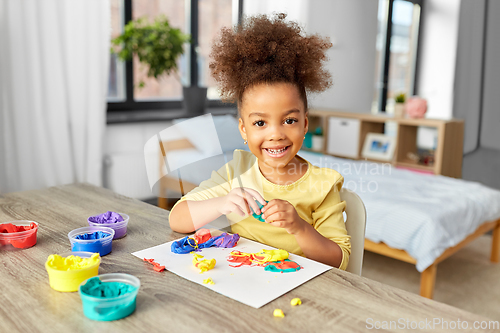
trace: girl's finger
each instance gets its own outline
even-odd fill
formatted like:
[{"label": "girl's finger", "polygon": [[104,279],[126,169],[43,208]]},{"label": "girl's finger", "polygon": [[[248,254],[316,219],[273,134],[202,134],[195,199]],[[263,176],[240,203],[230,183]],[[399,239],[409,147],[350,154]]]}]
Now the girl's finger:
[{"label": "girl's finger", "polygon": [[271,222],[266,222],[270,225],[277,227],[282,227],[282,222],[280,221],[269,221]]},{"label": "girl's finger", "polygon": [[275,211],[277,212],[267,213],[267,211],[264,218],[266,221],[267,222],[272,222],[281,220],[281,218],[279,212]]},{"label": "girl's finger", "polygon": [[[252,193],[250,191],[246,191],[246,193],[244,194],[247,204],[253,209],[251,210],[257,214],[259,214],[261,213],[260,209],[255,200]],[[247,190],[249,190],[248,188]],[[250,212],[249,214],[251,214]]]},{"label": "girl's finger", "polygon": [[243,210],[241,211],[245,211],[246,213],[245,215],[250,213],[249,203],[247,201],[245,197],[238,197],[235,201],[235,203]]},{"label": "girl's finger", "polygon": [[233,212],[241,216],[245,216],[246,215],[239,205],[235,204],[234,205],[232,212]]},{"label": "girl's finger", "polygon": [[249,193],[251,197],[255,198],[258,201],[264,206],[268,203],[266,201],[259,192],[253,189],[247,188],[245,188],[245,191]]}]

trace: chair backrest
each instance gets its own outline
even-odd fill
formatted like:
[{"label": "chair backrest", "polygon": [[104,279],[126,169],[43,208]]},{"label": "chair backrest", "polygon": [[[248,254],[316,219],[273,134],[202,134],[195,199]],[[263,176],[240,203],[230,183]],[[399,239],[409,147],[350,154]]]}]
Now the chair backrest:
[{"label": "chair backrest", "polygon": [[340,196],[341,200],[346,202],[346,208],[345,212],[347,216],[346,225],[347,232],[351,237],[351,253],[346,271],[359,275],[361,275],[362,269],[364,250],[365,229],[366,221],[366,210],[363,202],[359,196],[354,192],[345,188],[340,191]]}]

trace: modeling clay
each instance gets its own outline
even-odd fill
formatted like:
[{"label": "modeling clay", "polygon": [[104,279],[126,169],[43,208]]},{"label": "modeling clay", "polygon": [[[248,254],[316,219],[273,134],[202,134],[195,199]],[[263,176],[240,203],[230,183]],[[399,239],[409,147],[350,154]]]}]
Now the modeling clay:
[{"label": "modeling clay", "polygon": [[[265,221],[262,217],[262,211],[260,214],[256,214],[255,211],[252,215],[254,218],[262,222],[266,222]],[[264,205],[262,205],[259,201],[255,200],[260,210],[261,209],[264,207]],[[268,203],[268,201],[265,202]]]},{"label": "modeling clay", "polygon": [[217,238],[216,239],[214,243],[218,247],[226,248],[235,247],[240,238],[239,234],[232,234],[223,233]]},{"label": "modeling clay", "polygon": [[165,266],[162,266],[158,263],[153,260],[155,259],[149,259],[143,258],[144,261],[151,263],[154,267],[153,269],[158,272],[165,270]]},{"label": "modeling clay", "polygon": [[96,232],[77,235],[71,240],[72,251],[74,252],[79,251],[90,252],[94,253],[98,252],[102,256],[109,254],[112,250],[112,243],[111,234],[101,231],[96,231]]},{"label": "modeling clay", "polygon": [[262,259],[265,257],[260,257],[256,258],[256,254],[254,253],[246,253],[238,251],[232,251],[228,257],[227,260],[231,263],[237,264],[235,265],[231,265],[230,263],[230,267],[240,267],[246,265],[252,266],[256,266],[260,264],[255,262],[255,259]]},{"label": "modeling clay", "polygon": [[262,250],[261,252],[255,253],[246,253],[238,251],[232,251],[228,257],[228,261],[233,263],[237,263],[240,265],[229,265],[232,267],[240,267],[244,265],[257,266],[264,266],[270,262],[282,260],[288,258],[288,252],[284,250]]},{"label": "modeling clay", "polygon": [[171,247],[171,251],[174,253],[180,254],[184,254],[189,253],[198,249],[198,246],[195,240],[186,236],[180,240],[172,242]]},{"label": "modeling clay", "polygon": [[102,282],[98,276],[88,279],[86,283],[80,287],[81,296],[83,305],[83,313],[89,318],[94,320],[105,321],[115,320],[123,318],[133,313],[136,307],[136,298],[138,287],[128,283],[113,281]]},{"label": "modeling clay", "polygon": [[293,306],[301,305],[302,303],[300,298],[293,298],[290,303],[291,303],[292,307]]},{"label": "modeling clay", "polygon": [[82,282],[97,275],[100,262],[100,257],[98,253],[94,253],[90,258],[83,258],[79,256],[71,255],[65,257],[55,254],[49,255],[45,265],[49,278],[50,286],[55,290],[63,292],[76,292]]},{"label": "modeling clay", "polygon": [[202,243],[197,242],[196,238],[191,238],[187,236],[177,241],[172,242],[171,249],[172,253],[183,254],[189,253],[195,251],[197,252],[204,248],[208,248],[214,246],[227,248],[236,246],[239,239],[239,235],[237,234],[230,235],[226,233],[222,233],[221,235],[211,238]]},{"label": "modeling clay", "polygon": [[215,284],[211,278],[206,278],[208,279],[204,279],[203,282],[205,284],[209,284],[213,285]]},{"label": "modeling clay", "polygon": [[277,317],[284,318],[285,316],[282,310],[280,309],[275,309],[273,313],[274,316]]},{"label": "modeling clay", "polygon": [[104,298],[110,298],[117,297],[134,291],[138,288],[129,284],[124,283],[120,282],[102,282],[99,277],[95,277],[88,280],[85,285],[82,286],[82,292],[90,296]]},{"label": "modeling clay", "polygon": [[17,226],[11,223],[3,223],[5,224],[0,224],[0,233],[13,233],[26,231],[31,230],[37,228],[37,225],[34,223],[32,223],[28,226]]},{"label": "modeling clay", "polygon": [[295,262],[287,259],[286,260],[275,262],[271,262],[266,265],[265,270],[267,271],[284,273],[293,272],[300,270],[302,267]]},{"label": "modeling clay", "polygon": [[78,256],[71,255],[67,257],[63,257],[59,255],[55,254],[49,255],[46,263],[49,267],[57,270],[64,271],[77,270],[87,268],[95,265],[100,262],[100,258],[99,253],[95,253],[89,258],[82,258]]},{"label": "modeling clay", "polygon": [[254,260],[262,264],[269,262],[284,260],[288,258],[289,254],[287,251],[279,249],[273,250],[267,250],[263,249],[262,251],[256,254],[256,259]]},{"label": "modeling clay", "polygon": [[[0,234],[5,234],[0,237],[0,246],[11,244],[14,248],[28,248],[34,246],[37,242],[37,231],[38,227],[36,223],[31,223],[27,226],[18,226],[11,223],[0,224]],[[24,234],[17,234],[22,233]]]},{"label": "modeling clay", "polygon": [[120,214],[110,211],[107,212],[96,216],[89,217],[88,220],[89,221],[94,223],[105,224],[115,223],[124,221],[123,217]]},{"label": "modeling clay", "polygon": [[216,261],[215,259],[206,259],[198,260],[204,257],[203,256],[195,253],[193,253],[193,264],[196,268],[200,269],[201,273],[205,272],[214,268]]},{"label": "modeling clay", "polygon": [[110,236],[110,234],[102,231],[95,231],[97,232],[81,234],[76,236],[75,239],[82,240],[95,240],[104,238]]},{"label": "modeling clay", "polygon": [[201,244],[205,242],[211,238],[212,237],[209,230],[207,229],[200,229],[195,233],[194,238],[197,243],[197,244]]}]

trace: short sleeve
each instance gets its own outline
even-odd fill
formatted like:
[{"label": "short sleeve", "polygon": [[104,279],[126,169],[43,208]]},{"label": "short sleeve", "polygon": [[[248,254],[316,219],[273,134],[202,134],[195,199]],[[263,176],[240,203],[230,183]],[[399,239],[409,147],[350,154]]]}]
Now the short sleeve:
[{"label": "short sleeve", "polygon": [[347,233],[343,215],[346,205],[345,201],[340,201],[340,192],[343,182],[343,177],[340,177],[332,187],[319,206],[312,212],[313,223],[313,227],[322,235],[338,244],[342,251],[342,261],[339,267],[340,269],[345,270],[347,267],[351,250],[350,237]]}]

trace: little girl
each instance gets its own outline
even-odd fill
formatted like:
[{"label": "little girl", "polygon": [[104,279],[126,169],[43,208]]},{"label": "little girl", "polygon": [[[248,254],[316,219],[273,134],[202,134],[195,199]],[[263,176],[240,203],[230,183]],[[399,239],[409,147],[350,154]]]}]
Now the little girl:
[{"label": "little girl", "polygon": [[[211,68],[213,77],[219,82],[222,99],[237,102],[239,113],[239,130],[250,151],[235,150],[232,160],[176,203],[172,209],[169,219],[171,230],[188,234],[225,214],[231,223],[232,232],[244,237],[346,270],[350,252],[350,238],[347,234],[343,218],[345,203],[340,201],[339,192],[343,183],[343,177],[332,169],[316,167],[297,155],[308,129],[307,97],[306,92],[321,92],[331,85],[331,76],[323,67],[326,50],[332,46],[329,41],[316,35],[306,37],[297,23],[285,21],[286,15],[280,14],[273,17],[257,16],[247,19],[244,25],[233,30],[226,28],[222,29],[220,38],[213,46]],[[263,223],[251,215],[262,213]]]}]

